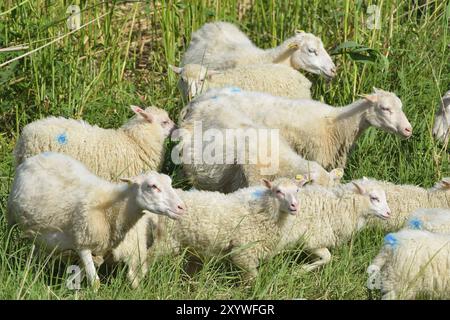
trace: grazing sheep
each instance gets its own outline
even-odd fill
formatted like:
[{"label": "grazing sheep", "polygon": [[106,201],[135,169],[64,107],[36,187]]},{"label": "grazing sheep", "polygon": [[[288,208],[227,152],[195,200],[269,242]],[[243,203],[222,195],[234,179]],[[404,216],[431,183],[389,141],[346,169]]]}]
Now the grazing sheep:
[{"label": "grazing sheep", "polygon": [[450,234],[450,209],[436,208],[421,208],[411,213],[408,220],[405,224],[405,228],[413,229],[422,230],[439,233],[446,233]]},{"label": "grazing sheep", "polygon": [[445,94],[442,98],[440,103],[440,107],[438,111],[435,116],[433,131],[433,135],[436,140],[440,142],[445,143],[448,138],[450,119],[450,90],[445,93]]},{"label": "grazing sheep", "polygon": [[[316,161],[326,169],[345,166],[348,154],[357,139],[365,130],[371,126],[408,138],[412,135],[412,128],[402,109],[402,104],[400,100],[395,94],[374,88],[374,93],[367,95],[351,104],[345,107],[337,108],[317,101],[304,99],[293,100],[256,92],[239,91],[228,88],[223,89],[211,89],[187,105],[184,112],[193,120],[200,120],[204,123],[212,122],[219,108],[225,109],[224,114],[233,112],[247,117],[253,121],[268,128],[276,128],[280,130],[280,135],[284,137],[292,148],[299,154],[311,161]],[[228,127],[235,124],[228,121]]]},{"label": "grazing sheep", "polygon": [[[155,246],[151,248],[151,252],[159,250],[159,255],[163,255],[178,253],[182,250],[188,248],[190,252],[203,257],[226,255],[236,265],[245,271],[244,280],[252,280],[257,274],[258,261],[272,256],[280,238],[284,232],[284,227],[299,208],[297,197],[298,189],[308,180],[302,179],[295,181],[286,178],[282,178],[271,182],[264,179],[265,187],[257,186],[242,189],[226,195],[221,193],[195,190],[187,191],[177,190],[178,194],[188,208],[188,214],[175,223],[166,219],[156,219],[157,229],[157,240]],[[127,254],[127,248],[136,247],[138,242],[145,244],[140,234],[130,238],[114,251],[115,259],[123,259]],[[146,255],[146,249],[142,246],[141,255]],[[214,211],[210,208],[214,204]]]},{"label": "grazing sheep", "polygon": [[8,203],[8,225],[17,224],[27,237],[34,239],[39,246],[51,252],[53,250],[60,251],[75,250],[82,260],[90,285],[99,285],[99,280],[94,266],[92,254],[101,256],[118,245],[128,231],[142,215],[144,210],[166,215],[173,219],[179,218],[184,212],[184,204],[172,188],[170,177],[152,171],[133,178],[120,179],[126,183],[112,183],[102,179],[91,173],[83,164],[68,156],[56,153],[46,152],[27,159],[17,168]]},{"label": "grazing sheep", "polygon": [[384,220],[389,219],[391,211],[387,203],[385,191],[368,179],[360,179],[344,185],[336,186],[332,188],[326,188],[319,186],[308,186],[300,190],[298,197],[300,208],[298,218],[290,219],[290,225],[285,226],[285,231],[279,245],[283,248],[289,248],[298,245],[301,238],[304,249],[319,259],[304,266],[305,270],[310,271],[328,263],[331,259],[330,249],[348,241],[353,235],[365,226],[372,217],[377,217]]},{"label": "grazing sheep", "polygon": [[[336,169],[328,172],[315,162],[305,160],[289,147],[282,137],[277,136],[277,132],[256,124],[250,119],[238,112],[227,110],[219,101],[206,108],[193,108],[186,115],[180,127],[179,136],[172,135],[172,139],[179,138],[180,142],[172,152],[172,159],[176,159],[176,151],[183,155],[178,162],[183,164],[184,171],[194,187],[201,190],[220,191],[226,193],[233,192],[240,188],[258,184],[262,177],[273,180],[279,177],[294,177],[298,174],[308,174],[314,183],[326,186],[332,186],[339,182],[342,175],[342,169]],[[204,121],[196,121],[200,118]]]},{"label": "grazing sheep", "polygon": [[90,170],[97,175],[107,180],[116,181],[119,175],[134,176],[148,170],[159,170],[164,159],[164,140],[175,127],[174,123],[170,120],[166,111],[155,107],[149,107],[144,110],[135,106],[131,106],[135,116],[117,130],[100,128],[96,126],[92,126],[85,122],[70,119],[51,117],[33,122],[25,126],[15,148],[14,155],[17,166],[27,158],[41,152],[50,151],[67,154],[80,161]]},{"label": "grazing sheep", "polygon": [[366,271],[369,275],[368,284],[369,289],[380,289],[383,295],[381,299],[412,299],[416,298],[420,295],[427,295],[436,298],[442,298],[446,299],[450,298],[450,235],[437,233],[433,233],[426,231],[405,229],[395,233],[388,234],[384,239],[384,244],[380,252]]},{"label": "grazing sheep", "polygon": [[232,86],[238,87],[244,90],[265,92],[277,96],[292,98],[299,98],[311,99],[311,82],[303,75],[289,67],[283,65],[271,64],[246,65],[226,70],[212,70],[200,65],[194,64],[189,64],[182,67],[178,67],[170,66],[173,71],[180,75],[179,86],[184,98],[190,100],[197,95],[209,88],[220,88]]},{"label": "grazing sheep", "polygon": [[391,219],[384,221],[373,221],[369,224],[372,226],[376,226],[386,231],[395,231],[401,228],[406,222],[410,218],[411,212],[421,208],[450,208],[450,178],[444,178],[432,188],[426,189],[421,187],[410,185],[397,185],[393,183],[371,179],[370,180],[381,188],[386,191],[388,203],[392,210],[392,214]]},{"label": "grazing sheep", "polygon": [[264,50],[257,47],[250,41],[248,37],[233,24],[225,22],[214,22],[212,23],[207,23],[193,33],[191,41],[182,61],[182,65],[193,64],[199,64],[214,69],[227,69],[242,65],[253,64],[265,64],[265,63],[286,65],[296,70],[304,70],[316,74],[322,75],[330,79],[336,75],[336,67],[331,58],[326,51],[321,40],[312,34],[303,32],[297,33],[294,37],[290,38],[275,48]]}]

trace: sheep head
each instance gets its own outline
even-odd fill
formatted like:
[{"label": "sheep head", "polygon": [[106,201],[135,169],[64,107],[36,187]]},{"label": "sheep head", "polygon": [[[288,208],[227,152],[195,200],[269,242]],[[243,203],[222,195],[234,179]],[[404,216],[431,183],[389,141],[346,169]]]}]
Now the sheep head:
[{"label": "sheep head", "polygon": [[183,67],[178,67],[169,65],[170,69],[181,77],[180,88],[184,95],[190,100],[200,93],[201,93],[204,86],[205,82],[209,79],[214,75],[222,73],[219,71],[208,69],[205,66],[197,64],[188,64]]},{"label": "sheep head", "polygon": [[288,46],[289,48],[295,51],[291,54],[290,63],[293,68],[297,70],[303,70],[326,77],[328,79],[333,79],[336,75],[336,67],[330,56],[325,49],[321,39],[312,34],[301,31],[295,35],[292,42]]},{"label": "sheep head", "polygon": [[148,123],[155,124],[161,127],[164,138],[168,137],[176,127],[175,123],[170,119],[168,114],[165,110],[152,106],[143,109],[137,106],[131,105],[132,111],[137,115],[139,119],[146,121]]},{"label": "sheep head", "polygon": [[358,180],[350,182],[353,186],[355,193],[365,197],[368,204],[368,209],[366,212],[366,216],[374,216],[383,219],[390,219],[391,211],[388,205],[385,191],[377,185],[372,183],[369,179],[365,178]]},{"label": "sheep head", "polygon": [[143,213],[150,212],[162,215],[165,215],[173,219],[178,219],[185,213],[186,208],[184,203],[172,187],[172,181],[170,177],[166,175],[158,173],[154,171],[131,178],[121,178],[120,180],[129,184],[135,194],[136,203],[139,206]]},{"label": "sheep head", "polygon": [[280,212],[287,213],[292,215],[296,215],[298,211],[299,205],[297,196],[300,187],[301,187],[308,181],[307,177],[302,178],[295,181],[291,179],[285,178],[278,179],[272,182],[268,180],[264,179],[262,180],[265,186],[270,190],[271,194],[279,203],[279,208]]},{"label": "sheep head", "polygon": [[370,105],[367,112],[367,120],[369,124],[382,130],[396,134],[401,137],[408,138],[412,135],[412,127],[402,109],[402,102],[394,93],[388,92],[380,89],[374,88],[374,93],[362,96]]},{"label": "sheep head", "polygon": [[435,116],[433,131],[433,135],[436,140],[443,143],[447,140],[449,134],[450,114],[450,89],[442,98],[440,103],[440,107]]}]

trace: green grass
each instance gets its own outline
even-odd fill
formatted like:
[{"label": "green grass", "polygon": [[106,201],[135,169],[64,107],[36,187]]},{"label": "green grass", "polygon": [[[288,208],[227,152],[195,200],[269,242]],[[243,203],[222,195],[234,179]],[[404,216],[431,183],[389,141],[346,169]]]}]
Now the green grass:
[{"label": "green grass", "polygon": [[[82,23],[99,19],[78,32],[53,43],[31,55],[0,68],[0,299],[105,299],[202,298],[283,299],[299,298],[316,299],[366,299],[370,297],[365,287],[365,269],[378,251],[383,234],[378,230],[364,230],[347,244],[333,250],[333,260],[329,265],[309,274],[300,273],[300,250],[283,254],[265,263],[254,286],[248,289],[238,285],[239,272],[227,263],[209,261],[201,272],[189,279],[181,270],[185,258],[160,259],[151,264],[149,274],[139,289],[133,290],[127,283],[123,267],[102,279],[102,285],[97,294],[84,286],[79,292],[68,290],[65,285],[66,272],[59,264],[30,258],[31,246],[15,231],[9,234],[4,219],[6,202],[14,172],[11,153],[20,131],[27,123],[50,115],[80,118],[104,127],[119,127],[130,115],[129,104],[154,105],[167,109],[175,120],[183,104],[176,86],[177,79],[167,68],[168,63],[178,64],[193,32],[205,22],[219,20],[235,22],[261,47],[273,47],[299,29],[314,33],[322,38],[329,52],[346,41],[354,41],[371,50],[364,52],[376,58],[374,62],[364,63],[353,60],[349,54],[336,54],[335,60],[339,68],[339,76],[329,84],[313,75],[307,75],[314,83],[314,98],[335,105],[349,104],[359,94],[371,92],[373,86],[396,92],[403,101],[405,112],[413,125],[414,137],[405,141],[371,128],[365,133],[351,154],[344,179],[358,178],[364,175],[399,183],[410,183],[428,187],[440,177],[449,175],[447,149],[433,142],[431,131],[436,106],[443,92],[449,89],[450,79],[449,27],[450,5],[448,1],[428,1],[428,6],[413,5],[427,1],[386,0],[374,1],[340,0],[284,1],[258,0],[240,22],[237,17],[235,0],[209,1],[156,1],[122,4],[113,2],[44,0],[23,1],[3,0],[0,4],[0,48],[26,44],[30,50],[39,47],[68,32],[65,12],[68,4],[77,3],[82,7]],[[375,3],[381,6],[381,29],[370,30],[365,25],[367,5]],[[186,186],[177,175],[179,169],[168,161],[163,170],[173,175],[178,186]],[[0,52],[0,64],[27,51]]]}]

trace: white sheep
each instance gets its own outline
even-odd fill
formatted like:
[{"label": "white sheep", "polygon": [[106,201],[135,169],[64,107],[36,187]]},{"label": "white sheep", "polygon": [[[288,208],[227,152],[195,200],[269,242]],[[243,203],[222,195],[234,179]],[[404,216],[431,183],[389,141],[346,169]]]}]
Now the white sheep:
[{"label": "white sheep", "polygon": [[224,107],[220,98],[216,103],[212,103],[206,108],[195,107],[188,110],[180,126],[180,130],[171,135],[173,141],[176,137],[182,141],[172,150],[172,158],[176,159],[176,152],[182,154],[181,159],[176,160],[182,164],[185,173],[194,187],[202,190],[219,191],[227,193],[232,192],[240,188],[257,184],[263,178],[273,180],[279,177],[294,177],[298,174],[308,174],[314,183],[327,186],[334,185],[339,182],[343,173],[342,169],[334,169],[329,173],[317,163],[313,161],[307,161],[293,150],[282,137],[276,135],[277,132],[263,126],[255,124],[253,120],[240,113]]},{"label": "white sheep", "polygon": [[311,271],[331,261],[330,249],[346,242],[356,233],[362,229],[369,221],[376,217],[385,220],[390,218],[391,210],[386,200],[386,192],[380,187],[367,179],[358,179],[347,184],[328,188],[317,186],[307,186],[301,189],[298,196],[300,211],[298,217],[290,220],[290,225],[285,227],[284,237],[280,243],[281,248],[292,248],[303,243],[302,248],[318,259],[302,267],[307,271]]},{"label": "white sheep", "polygon": [[303,75],[289,67],[284,65],[274,64],[262,64],[237,66],[236,68],[224,70],[213,70],[197,64],[189,64],[182,67],[169,66],[173,71],[180,75],[179,87],[185,99],[191,100],[191,99],[209,88],[220,88],[234,86],[238,87],[244,90],[265,92],[277,96],[301,99],[299,98],[311,99],[311,82]]},{"label": "white sheep", "polygon": [[257,47],[250,41],[248,37],[233,24],[225,22],[214,22],[212,23],[207,23],[195,32],[192,35],[191,41],[182,61],[182,65],[193,64],[200,64],[212,69],[227,69],[242,65],[251,64],[262,64],[266,63],[275,64],[283,64],[291,67],[296,70],[304,70],[315,74],[319,74],[332,79],[336,74],[336,67],[331,58],[326,51],[321,40],[312,34],[301,31],[275,48],[263,50]]},{"label": "white sheep", "polygon": [[388,203],[392,210],[392,214],[391,219],[384,221],[375,220],[369,223],[372,226],[376,226],[386,231],[395,231],[401,228],[409,219],[411,215],[411,212],[421,208],[450,208],[450,178],[444,178],[433,186],[435,187],[428,189],[413,185],[399,185],[389,182],[381,181],[369,179],[375,184],[386,191]]},{"label": "white sheep", "polygon": [[384,244],[381,250],[367,270],[369,278],[367,284],[369,289],[381,289],[382,295],[382,299],[412,299],[416,298],[420,295],[425,295],[433,297],[446,299],[450,298],[450,234],[432,233],[428,231],[404,229],[396,233],[390,233],[384,239]]},{"label": "white sheep", "polygon": [[[274,245],[270,250],[270,256],[274,255],[286,249],[293,248],[302,243],[303,248],[319,259],[304,266],[305,270],[309,271],[327,263],[332,259],[329,249],[345,242],[354,234],[360,230],[373,217],[384,219],[390,219],[390,209],[387,204],[385,192],[379,187],[366,179],[352,181],[346,185],[342,185],[331,188],[326,188],[319,186],[308,186],[300,190],[296,197],[299,205],[299,215],[291,218],[284,222],[282,232],[274,236],[268,232]],[[253,198],[258,199],[262,194],[260,186],[252,186],[226,195],[202,191],[178,191],[180,197],[186,204],[189,209],[189,217],[185,217],[189,223],[189,227],[182,235],[197,246],[209,244],[211,235],[220,232],[215,228],[213,234],[209,231],[205,234],[205,230],[211,230],[208,221],[220,221],[215,218],[219,213],[221,225],[227,225],[224,229],[229,231],[227,220],[236,218],[235,208],[241,208],[244,213],[248,211],[248,201]],[[183,247],[180,243],[180,228],[177,222],[170,221],[164,217],[152,217],[152,227],[148,227],[147,231],[142,230],[140,235],[135,234],[116,248],[114,252],[116,259],[123,260],[129,249],[139,247],[141,251],[139,255],[144,256],[147,252],[145,236],[150,236],[154,243],[147,253],[153,258],[180,253]],[[209,207],[211,202],[220,207],[219,212],[211,211]],[[299,185],[305,184],[306,176],[298,181]],[[199,215],[206,220],[197,221]]]},{"label": "white sheep", "polygon": [[14,153],[17,166],[27,158],[41,152],[50,151],[64,153],[82,162],[87,168],[100,177],[116,182],[119,175],[134,176],[148,170],[160,170],[164,157],[164,141],[175,127],[174,123],[170,120],[166,111],[155,107],[149,107],[144,110],[139,107],[131,106],[135,116],[117,130],[111,129],[104,129],[97,126],[93,126],[83,121],[62,118],[50,117],[30,123],[24,127],[16,145]]},{"label": "white sheep", "polygon": [[[341,167],[345,167],[347,156],[355,142],[368,127],[372,126],[408,139],[412,134],[412,127],[402,109],[402,104],[400,100],[395,94],[374,88],[374,93],[367,95],[347,106],[338,108],[317,101],[305,99],[298,99],[294,100],[257,92],[244,91],[233,88],[225,88],[223,89],[211,89],[187,105],[184,111],[189,119],[201,121],[210,127],[211,118],[215,118],[219,108],[223,108],[222,114],[232,113],[247,117],[256,123],[266,127],[279,129],[280,133],[294,150],[308,160],[316,161],[326,169]],[[235,125],[228,121],[228,127]]]},{"label": "white sheep", "polygon": [[450,120],[450,90],[444,94],[441,100],[439,109],[435,115],[435,118],[433,130],[433,134],[434,138],[440,142],[445,143],[448,139]]},{"label": "white sheep", "polygon": [[144,210],[159,214],[163,214],[176,220],[185,212],[185,205],[172,188],[170,177],[152,171],[136,177],[120,179],[127,183],[111,183],[94,175],[80,162],[66,155],[50,152],[46,152],[27,159],[17,167],[15,176],[8,202],[8,225],[17,224],[22,231],[40,247],[51,252],[73,250],[77,252],[84,266],[89,283],[98,287],[99,281],[93,261],[92,255],[102,256],[119,244],[129,230],[142,216]]},{"label": "white sheep", "polygon": [[[257,269],[259,262],[272,256],[280,238],[284,232],[284,227],[299,208],[297,197],[298,190],[306,182],[306,178],[295,181],[286,178],[282,178],[271,182],[263,179],[265,186],[255,186],[241,189],[235,192],[226,195],[218,192],[213,192],[193,190],[189,191],[177,190],[178,194],[188,208],[188,214],[175,223],[166,219],[155,219],[156,231],[152,236],[156,238],[156,244],[151,248],[152,256],[178,253],[187,248],[192,254],[202,257],[208,257],[225,255],[236,265],[245,271],[244,280],[252,280],[257,274]],[[128,249],[139,245],[141,249],[141,255],[147,255],[147,250],[141,244],[145,245],[144,237],[149,234],[141,229],[141,234],[130,237],[114,250],[115,258],[121,260],[128,255]],[[210,207],[214,203],[214,210]]]},{"label": "white sheep", "polygon": [[440,233],[446,233],[450,234],[450,209],[438,208],[420,208],[410,214],[408,220],[405,224],[404,228],[423,230]]}]

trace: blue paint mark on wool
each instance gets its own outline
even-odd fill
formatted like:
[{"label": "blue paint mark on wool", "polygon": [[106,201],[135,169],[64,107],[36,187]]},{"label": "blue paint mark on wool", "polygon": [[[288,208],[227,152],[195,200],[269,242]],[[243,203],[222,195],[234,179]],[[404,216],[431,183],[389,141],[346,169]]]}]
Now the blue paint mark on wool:
[{"label": "blue paint mark on wool", "polygon": [[259,189],[255,190],[252,194],[252,197],[256,199],[258,199],[262,197],[264,195],[265,191],[264,189]]},{"label": "blue paint mark on wool", "polygon": [[384,245],[389,245],[395,248],[398,244],[399,243],[397,238],[396,237],[392,232],[384,237]]},{"label": "blue paint mark on wool", "polygon": [[237,87],[231,87],[230,90],[231,92],[236,93],[241,92],[241,89]]},{"label": "blue paint mark on wool", "polygon": [[413,229],[421,230],[423,226],[423,222],[419,219],[418,218],[414,218],[410,220],[409,223],[410,228]]},{"label": "blue paint mark on wool", "polygon": [[68,143],[68,139],[66,133],[63,133],[59,134],[56,138],[57,142],[62,145],[66,145]]},{"label": "blue paint mark on wool", "polygon": [[211,99],[217,100],[218,98],[218,96],[213,96]]}]

